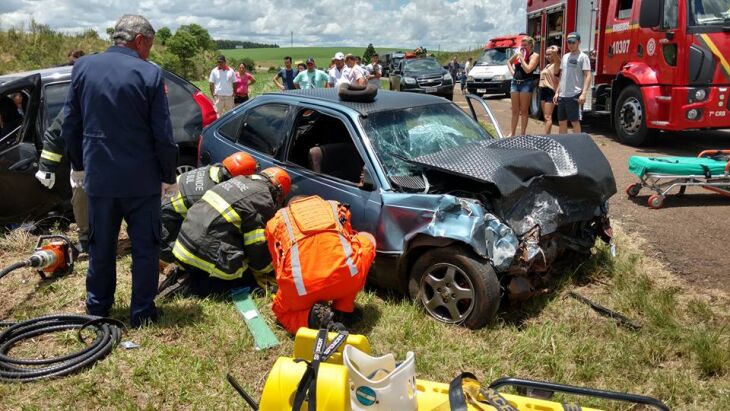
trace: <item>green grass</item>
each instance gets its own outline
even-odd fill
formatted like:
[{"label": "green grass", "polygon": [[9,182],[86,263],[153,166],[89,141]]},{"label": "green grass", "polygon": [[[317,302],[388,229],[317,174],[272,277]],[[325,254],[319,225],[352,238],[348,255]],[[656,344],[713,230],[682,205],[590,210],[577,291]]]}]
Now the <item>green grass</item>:
[{"label": "green grass", "polygon": [[[292,47],[270,48],[244,49],[233,49],[219,50],[228,57],[239,59],[245,57],[253,59],[258,66],[269,68],[268,67],[272,66],[278,67],[283,66],[283,58],[286,56],[291,56],[295,64],[300,61],[303,62],[310,57],[314,58],[319,67],[329,67],[330,60],[337,52],[350,53],[357,56],[362,56],[367,46],[360,47]],[[376,48],[376,51],[381,54],[405,49],[401,48]]]},{"label": "green grass", "polygon": [[[618,231],[618,257],[612,258],[606,246],[599,246],[592,259],[560,269],[554,292],[503,311],[494,327],[472,331],[431,321],[410,301],[371,291],[360,293],[358,303],[364,308],[365,320],[351,331],[368,335],[375,354],[393,353],[401,359],[409,349],[416,352],[418,378],[447,382],[461,371],[473,371],[484,382],[508,375],[647,394],[662,399],[673,409],[730,409],[730,303],[726,296],[697,295],[679,287],[677,281],[652,260],[641,255],[641,245]],[[225,381],[225,373],[231,371],[248,391],[259,397],[269,369],[278,356],[291,355],[292,339],[276,325],[269,307],[270,297],[256,299],[263,317],[271,324],[282,343],[280,347],[262,352],[254,351],[252,338],[230,300],[178,298],[160,305],[165,315],[160,323],[145,329],[128,331],[122,339],[137,342],[142,348],[131,350],[116,349],[110,357],[79,374],[55,380],[29,384],[0,384],[3,409],[180,409],[241,409],[245,404]],[[83,312],[85,262],[80,263],[73,274],[54,282],[43,282],[28,269],[0,279],[0,317],[28,318],[51,312]],[[564,294],[572,289],[601,304],[616,309],[644,326],[639,332],[627,330]],[[78,347],[71,334],[16,348],[15,353],[27,356],[48,355]],[[33,237],[15,233],[0,239],[0,267],[11,263],[33,247]],[[119,282],[113,316],[126,321],[130,295],[129,256],[119,258]],[[628,409],[601,401],[581,401],[583,405],[615,409]]]}]

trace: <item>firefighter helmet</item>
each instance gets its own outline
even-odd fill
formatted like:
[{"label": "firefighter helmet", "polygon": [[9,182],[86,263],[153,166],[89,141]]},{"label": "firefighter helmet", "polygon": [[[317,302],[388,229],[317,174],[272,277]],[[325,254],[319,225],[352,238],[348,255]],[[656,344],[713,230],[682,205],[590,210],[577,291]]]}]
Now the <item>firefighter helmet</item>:
[{"label": "firefighter helmet", "polygon": [[247,153],[241,151],[233,154],[224,159],[222,163],[223,165],[233,177],[244,175],[246,176],[254,174],[258,169],[258,163],[252,156]]},{"label": "firefighter helmet", "polygon": [[270,167],[261,171],[260,174],[268,178],[281,193],[282,200],[289,194],[291,187],[291,179],[287,172],[283,169],[278,167]]}]

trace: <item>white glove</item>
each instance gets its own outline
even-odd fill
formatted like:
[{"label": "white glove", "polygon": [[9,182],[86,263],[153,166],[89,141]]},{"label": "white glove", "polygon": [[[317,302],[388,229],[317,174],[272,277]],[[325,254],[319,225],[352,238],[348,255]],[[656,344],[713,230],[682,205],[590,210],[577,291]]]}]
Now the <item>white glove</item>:
[{"label": "white glove", "polygon": [[78,188],[83,187],[85,172],[83,171],[77,171],[71,170],[70,175],[70,182],[71,188]]},{"label": "white glove", "polygon": [[177,183],[173,184],[162,183],[161,188],[163,202],[170,199],[176,195],[178,191],[178,187]]},{"label": "white glove", "polygon": [[40,170],[38,170],[34,177],[44,186],[49,189],[52,189],[55,184],[55,173],[47,172]]}]

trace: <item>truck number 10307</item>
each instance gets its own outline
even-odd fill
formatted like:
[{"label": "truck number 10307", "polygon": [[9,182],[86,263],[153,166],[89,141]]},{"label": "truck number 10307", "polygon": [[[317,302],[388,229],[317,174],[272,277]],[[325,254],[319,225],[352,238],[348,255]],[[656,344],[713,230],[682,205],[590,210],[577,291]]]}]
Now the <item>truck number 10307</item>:
[{"label": "truck number 10307", "polygon": [[613,54],[626,54],[629,52],[630,40],[621,40],[619,41],[614,41],[612,45]]}]

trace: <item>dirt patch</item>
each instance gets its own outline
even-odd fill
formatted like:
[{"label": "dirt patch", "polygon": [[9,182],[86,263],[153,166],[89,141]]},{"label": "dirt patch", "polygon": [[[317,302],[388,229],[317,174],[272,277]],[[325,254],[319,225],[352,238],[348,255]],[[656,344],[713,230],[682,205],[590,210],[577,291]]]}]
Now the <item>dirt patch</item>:
[{"label": "dirt patch", "polygon": [[[730,200],[701,189],[688,189],[683,197],[667,196],[664,209],[654,210],[647,206],[649,190],[643,190],[638,197],[629,200],[624,191],[628,185],[637,181],[636,177],[628,172],[627,162],[631,155],[667,155],[696,156],[701,150],[730,148],[730,131],[701,131],[678,133],[662,133],[652,145],[640,148],[625,146],[617,142],[607,116],[585,120],[583,129],[591,134],[610,162],[616,179],[618,192],[610,201],[612,219],[620,222],[625,230],[644,239],[646,254],[661,261],[690,288],[694,288],[698,291],[714,289],[730,293],[730,205]],[[510,103],[508,99],[488,98],[488,103],[493,110],[506,136],[510,122]],[[542,123],[531,119],[527,133],[542,134]],[[457,89],[453,100],[462,108],[468,107]]]}]

